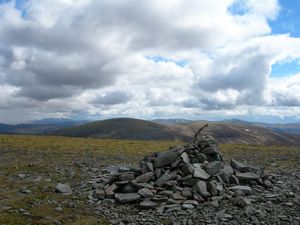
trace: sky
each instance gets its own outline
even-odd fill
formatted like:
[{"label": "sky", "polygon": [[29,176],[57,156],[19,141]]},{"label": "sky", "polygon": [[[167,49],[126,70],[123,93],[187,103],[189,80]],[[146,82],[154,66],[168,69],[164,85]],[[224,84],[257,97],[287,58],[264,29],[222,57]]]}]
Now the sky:
[{"label": "sky", "polygon": [[20,123],[36,119],[47,118],[103,119],[117,117],[131,117],[144,119],[165,118],[177,118],[219,120],[233,118],[264,122],[300,122],[300,0],[263,0],[187,0],[100,0],[0,0],[0,123]]}]

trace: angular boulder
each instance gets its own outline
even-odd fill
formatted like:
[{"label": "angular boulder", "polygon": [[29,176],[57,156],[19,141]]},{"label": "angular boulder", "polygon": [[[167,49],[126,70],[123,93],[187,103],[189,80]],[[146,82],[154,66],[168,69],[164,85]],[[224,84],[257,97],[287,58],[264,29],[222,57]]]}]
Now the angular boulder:
[{"label": "angular boulder", "polygon": [[207,190],[207,186],[205,181],[200,181],[195,185],[194,189],[197,190],[197,191],[201,196],[202,197],[205,199],[207,199],[210,195],[210,194]]},{"label": "angular boulder", "polygon": [[170,164],[175,161],[178,157],[177,154],[171,151],[167,151],[159,153],[155,159],[154,160],[154,168],[159,168]]},{"label": "angular boulder", "polygon": [[248,186],[237,185],[237,186],[230,187],[227,189],[234,191],[241,191],[245,193],[246,194],[250,194],[252,192],[252,188]]},{"label": "angular boulder", "polygon": [[58,183],[56,187],[55,186],[55,191],[59,193],[61,193],[65,195],[70,195],[72,194],[72,190],[70,186],[67,184]]},{"label": "angular boulder", "polygon": [[208,174],[213,175],[217,173],[221,170],[222,166],[222,162],[220,161],[211,161],[213,162],[209,162],[206,166],[206,170]]},{"label": "angular boulder", "polygon": [[230,164],[233,168],[241,172],[247,172],[249,170],[248,166],[243,163],[233,159],[231,159]]},{"label": "angular boulder", "polygon": [[206,171],[201,168],[197,167],[199,168],[195,168],[194,171],[193,177],[195,178],[204,179],[202,180],[207,180],[210,176]]},{"label": "angular boulder", "polygon": [[154,196],[153,192],[149,189],[147,188],[143,188],[139,190],[138,193],[139,194],[145,198],[150,198]]},{"label": "angular boulder", "polygon": [[134,202],[142,198],[141,197],[139,194],[135,193],[116,193],[115,196],[115,198],[118,202],[123,203]]},{"label": "angular boulder", "polygon": [[137,177],[134,181],[136,183],[146,183],[148,182],[153,178],[154,174],[153,172],[148,172],[146,173],[141,175]]},{"label": "angular boulder", "polygon": [[161,186],[162,186],[167,182],[173,179],[177,178],[177,174],[176,171],[171,171],[173,172],[165,171],[167,172],[156,181],[156,185]]},{"label": "angular boulder", "polygon": [[181,155],[181,157],[184,163],[189,163],[190,161],[188,154],[185,152],[184,151]]},{"label": "angular boulder", "polygon": [[118,187],[114,182],[112,185],[108,186],[105,190],[105,194],[107,198],[113,198],[116,190],[118,189]]},{"label": "angular boulder", "polygon": [[258,180],[261,178],[258,175],[253,172],[247,172],[243,173],[236,173],[236,176],[239,180],[244,181],[254,180]]}]

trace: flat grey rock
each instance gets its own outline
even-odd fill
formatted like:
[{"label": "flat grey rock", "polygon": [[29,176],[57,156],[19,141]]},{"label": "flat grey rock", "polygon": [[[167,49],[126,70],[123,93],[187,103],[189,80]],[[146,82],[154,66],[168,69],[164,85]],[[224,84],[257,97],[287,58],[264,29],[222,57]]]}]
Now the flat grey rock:
[{"label": "flat grey rock", "polygon": [[211,161],[213,162],[209,162],[206,166],[206,170],[208,174],[213,175],[217,173],[221,170],[222,166],[222,162],[220,161]]},{"label": "flat grey rock", "polygon": [[231,159],[230,164],[233,168],[241,172],[247,172],[249,170],[248,166],[243,163],[238,161],[234,159]]},{"label": "flat grey rock", "polygon": [[59,193],[61,193],[65,195],[69,195],[72,194],[72,190],[70,186],[67,184],[58,183],[56,187],[55,186],[55,191]]},{"label": "flat grey rock", "polygon": [[159,192],[159,194],[165,196],[169,197],[173,195],[174,192],[170,190],[166,190]]},{"label": "flat grey rock", "polygon": [[135,186],[139,189],[145,188],[150,189],[154,189],[154,186],[148,183],[134,183]]},{"label": "flat grey rock", "polygon": [[234,174],[234,172],[233,168],[229,165],[225,165],[224,168],[223,167],[220,171],[220,174],[223,174],[227,176]]},{"label": "flat grey rock", "polygon": [[139,194],[145,198],[150,198],[154,196],[153,192],[149,189],[147,188],[143,188],[142,190],[141,188],[138,192]]},{"label": "flat grey rock", "polygon": [[118,180],[121,181],[129,181],[134,179],[134,174],[132,173],[125,173],[117,175]]},{"label": "flat grey rock", "polygon": [[186,200],[186,198],[179,193],[175,192],[177,193],[172,194],[172,198],[176,200]]},{"label": "flat grey rock", "polygon": [[252,190],[252,188],[248,186],[237,185],[237,186],[230,187],[227,189],[234,191],[242,191],[246,194],[250,194]]},{"label": "flat grey rock", "polygon": [[183,205],[182,203],[182,208],[185,209],[193,209],[196,207],[192,204],[190,204],[184,203]]},{"label": "flat grey rock", "polygon": [[206,171],[201,168],[195,168],[194,171],[193,177],[195,178],[199,178],[205,180],[207,180],[210,176]]},{"label": "flat grey rock", "polygon": [[142,197],[139,194],[135,193],[116,193],[115,196],[115,198],[118,202],[123,203],[134,202],[140,199]]},{"label": "flat grey rock", "polygon": [[170,172],[168,171],[156,181],[156,183],[158,186],[162,186],[168,182],[169,181],[173,179],[177,178],[177,174],[176,171]]},{"label": "flat grey rock", "polygon": [[149,172],[144,174],[143,174],[137,177],[136,178],[134,181],[136,183],[146,183],[148,182],[153,178],[154,174],[153,172]]},{"label": "flat grey rock", "polygon": [[240,180],[258,180],[260,177],[256,174],[253,172],[247,172],[243,173],[236,173],[236,177]]},{"label": "flat grey rock", "polygon": [[195,206],[199,205],[199,203],[197,201],[193,200],[187,200],[182,203],[187,204],[191,204]]},{"label": "flat grey rock", "polygon": [[148,199],[146,199],[142,201],[139,205],[141,207],[147,209],[152,209],[156,207],[157,205],[158,204]]}]

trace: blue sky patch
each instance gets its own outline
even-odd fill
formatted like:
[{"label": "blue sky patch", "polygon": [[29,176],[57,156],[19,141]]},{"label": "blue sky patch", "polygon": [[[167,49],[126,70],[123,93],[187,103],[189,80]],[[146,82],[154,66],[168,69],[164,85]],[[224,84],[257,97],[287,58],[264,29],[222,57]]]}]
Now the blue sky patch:
[{"label": "blue sky patch", "polygon": [[271,77],[282,77],[295,74],[298,73],[300,73],[300,60],[298,59],[299,60],[294,60],[287,62],[275,63],[277,64],[272,65],[272,68]]},{"label": "blue sky patch", "polygon": [[278,16],[275,21],[270,21],[269,23],[272,29],[272,34],[280,34],[289,33],[293,37],[300,37],[300,28],[299,30],[300,24],[300,0],[281,0],[279,1],[280,7],[280,11]]},{"label": "blue sky patch", "polygon": [[248,9],[245,5],[243,0],[238,0],[232,4],[228,9],[229,12],[233,15],[239,15],[241,16],[248,13],[249,10]]},{"label": "blue sky patch", "polygon": [[175,60],[168,58],[157,55],[158,56],[146,56],[146,58],[150,60],[156,62],[154,63],[163,62],[172,62],[181,67],[183,67],[187,65],[189,63],[185,60]]},{"label": "blue sky patch", "polygon": [[15,2],[15,8],[19,10],[21,12],[21,16],[25,18],[26,17],[29,6],[29,4],[28,0],[14,0],[16,1],[12,0],[0,0],[0,4],[4,4],[10,2]]}]

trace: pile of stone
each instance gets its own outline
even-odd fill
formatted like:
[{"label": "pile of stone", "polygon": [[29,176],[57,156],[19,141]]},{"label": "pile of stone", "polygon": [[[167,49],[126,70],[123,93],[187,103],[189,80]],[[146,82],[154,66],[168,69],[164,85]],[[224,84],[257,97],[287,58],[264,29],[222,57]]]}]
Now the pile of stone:
[{"label": "pile of stone", "polygon": [[195,136],[193,143],[180,147],[173,147],[166,151],[153,154],[144,158],[139,164],[139,168],[119,167],[111,167],[107,169],[107,173],[101,177],[101,183],[94,193],[94,197],[102,199],[104,203],[110,199],[114,202],[120,203],[137,202],[141,208],[153,208],[166,204],[170,207],[179,207],[187,209],[193,208],[200,203],[210,200],[219,196],[224,196],[229,192],[234,193],[238,193],[240,197],[237,203],[244,207],[250,202],[244,196],[250,194],[252,190],[251,186],[256,185],[264,186],[267,188],[272,185],[263,174],[261,170],[233,159],[230,161],[230,165],[225,165],[216,141],[214,138],[208,135],[201,135],[201,129]]}]

